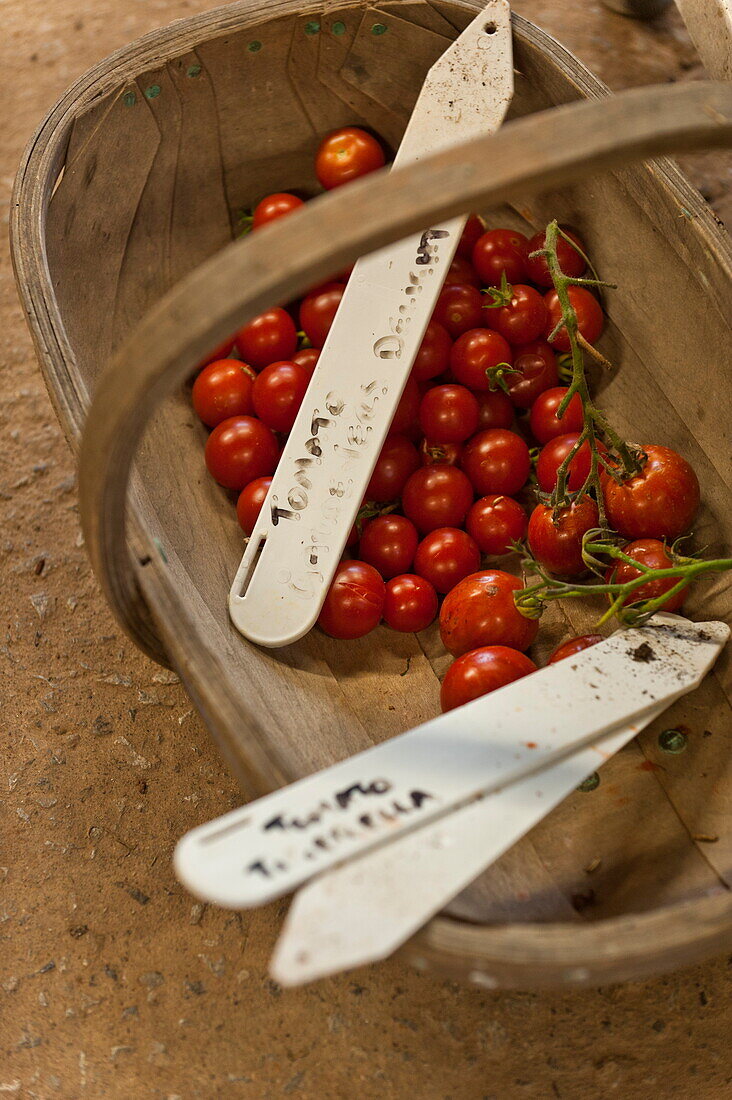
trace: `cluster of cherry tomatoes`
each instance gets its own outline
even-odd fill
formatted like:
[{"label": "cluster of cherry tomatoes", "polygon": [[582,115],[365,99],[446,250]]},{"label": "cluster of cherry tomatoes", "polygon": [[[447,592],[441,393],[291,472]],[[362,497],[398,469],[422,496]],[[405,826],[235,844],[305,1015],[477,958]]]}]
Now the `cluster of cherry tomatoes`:
[{"label": "cluster of cherry tomatoes", "polygon": [[[450,709],[536,670],[525,652],[535,639],[539,622],[523,617],[513,602],[522,580],[484,561],[508,554],[524,538],[536,560],[551,573],[567,578],[583,574],[582,537],[598,524],[597,502],[586,494],[555,518],[551,506],[539,502],[529,511],[534,478],[545,494],[555,489],[558,469],[583,430],[583,408],[575,396],[561,418],[557,413],[568,388],[560,384],[557,356],[570,348],[559,301],[544,257],[530,255],[544,246],[543,233],[530,239],[513,229],[487,229],[479,217],[470,216],[372,476],[357,525],[322,608],[318,626],[334,638],[354,640],[384,622],[397,632],[425,630],[438,615],[442,642],[456,659],[442,682],[442,709]],[[278,461],[282,443],[293,424],[344,291],[347,274],[311,291],[294,307],[270,309],[242,328],[203,368],[192,387],[194,408],[211,431],[205,450],[207,468],[220,485],[238,492],[237,515],[246,536],[251,534]],[[602,484],[611,525],[631,541],[624,550],[639,562],[661,568],[670,564],[666,543],[687,531],[699,505],[699,485],[689,464],[668,448],[648,446],[642,473],[621,485],[607,475]],[[386,163],[377,139],[354,127],[326,137],[316,156],[316,173],[326,190],[339,186]],[[592,345],[603,331],[604,315],[596,296],[584,286],[569,287],[581,335]],[[265,197],[252,213],[254,231],[301,206],[301,198],[284,192]],[[560,239],[557,255],[564,273],[579,278],[585,270],[585,246],[574,231],[564,230],[571,241]],[[568,489],[580,490],[590,469],[590,448],[584,443],[569,466]],[[560,659],[601,639],[595,634],[567,642],[550,659]],[[652,598],[671,588],[674,580],[648,582],[634,599]],[[612,575],[627,581],[640,573],[624,562]],[[530,444],[539,446],[534,473]]]}]

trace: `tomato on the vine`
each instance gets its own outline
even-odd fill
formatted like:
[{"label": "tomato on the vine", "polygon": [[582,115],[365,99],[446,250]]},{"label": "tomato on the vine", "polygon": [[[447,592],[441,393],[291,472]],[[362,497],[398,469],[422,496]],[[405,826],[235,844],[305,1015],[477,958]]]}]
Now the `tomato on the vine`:
[{"label": "tomato on the vine", "polygon": [[200,362],[197,369],[201,370],[210,364],[217,361],[229,359],[236,344],[236,336],[232,336],[217,347]]},{"label": "tomato on the vine", "polygon": [[[553,280],[545,257],[539,256],[531,257],[531,253],[543,249],[546,242],[546,232],[540,232],[530,239],[528,244],[529,256],[527,267],[530,280],[537,285],[549,288],[553,286]],[[557,235],[556,251],[562,273],[567,276],[578,278],[583,275],[586,267],[585,260],[575,248],[561,237]],[[562,231],[576,243],[582,251],[586,254],[585,246],[578,234],[566,226],[562,226]]]},{"label": "tomato on the vine", "polygon": [[420,445],[419,451],[422,466],[441,465],[459,466],[463,448],[460,443],[435,443],[425,438]]},{"label": "tomato on the vine", "polygon": [[358,127],[345,127],[326,136],[322,141],[318,149],[315,160],[315,169],[318,180],[326,190],[331,190],[385,166],[385,156],[380,143],[369,133]]},{"label": "tomato on the vine", "polygon": [[290,193],[283,192],[270,194],[260,201],[254,209],[252,221],[252,229],[256,230],[290,213],[294,210],[304,205],[303,200]]},{"label": "tomato on the vine", "polygon": [[479,409],[476,397],[463,385],[441,385],[430,388],[423,397],[420,405],[419,416],[420,427],[425,437],[447,443],[460,443],[475,433],[478,425]]},{"label": "tomato on the vine", "polygon": [[587,568],[582,557],[583,536],[590,530],[598,527],[599,520],[597,504],[586,494],[561,510],[555,522],[552,507],[542,504],[536,506],[529,519],[527,539],[530,550],[536,560],[550,572],[562,576],[577,576],[585,572]]},{"label": "tomato on the vine", "polygon": [[465,445],[461,465],[479,495],[515,495],[527,481],[532,466],[528,446],[516,433],[503,429],[492,429],[477,434]]},{"label": "tomato on the vine", "polygon": [[238,330],[236,338],[237,345],[245,361],[258,371],[271,363],[278,361],[290,360],[297,348],[297,330],[291,317],[283,308],[273,308],[260,315]]},{"label": "tomato on the vine", "polygon": [[515,605],[514,594],[524,588],[519,578],[500,570],[485,570],[469,576],[449,592],[443,604],[440,615],[440,632],[443,644],[454,657],[483,646],[502,645],[523,651],[532,644],[538,631],[539,623],[522,615]]},{"label": "tomato on the vine", "polygon": [[208,470],[217,482],[228,489],[240,490],[256,479],[273,473],[279,457],[279,449],[274,435],[261,421],[249,416],[235,416],[224,421],[214,428],[207,441],[205,449],[205,460]]},{"label": "tomato on the vine", "polygon": [[511,428],[514,420],[514,409],[512,403],[502,390],[483,392],[477,394],[479,410],[478,432],[496,428]]},{"label": "tomato on the vine", "polygon": [[443,373],[449,367],[451,350],[453,345],[452,339],[446,329],[435,320],[431,320],[427,328],[413,365],[412,376],[417,382],[427,381]]},{"label": "tomato on the vine", "polygon": [[322,348],[332,325],[346,287],[340,283],[333,282],[317,288],[302,300],[299,311],[299,318],[300,326],[314,347]]},{"label": "tomato on the vine", "polygon": [[418,632],[427,628],[435,619],[438,609],[438,598],[434,587],[428,580],[415,574],[402,574],[387,581],[383,613],[384,620],[391,629],[405,633]]},{"label": "tomato on the vine", "polygon": [[[542,447],[536,466],[536,473],[539,486],[543,492],[549,493],[553,491],[557,482],[558,470],[579,439],[579,432],[554,437]],[[570,462],[568,470],[567,487],[570,491],[577,491],[585,484],[591,468],[591,451],[589,442],[585,441]],[[595,441],[599,453],[607,454],[607,449],[600,439]]]},{"label": "tomato on the vine", "polygon": [[453,375],[457,381],[475,391],[490,391],[491,382],[487,372],[503,364],[512,364],[513,353],[507,341],[498,333],[488,328],[474,328],[461,335],[454,344],[450,356],[450,365]]},{"label": "tomato on the vine", "polygon": [[366,635],[378,625],[382,617],[385,595],[385,585],[383,579],[373,567],[362,561],[350,560],[340,564],[324,602],[317,623],[325,633],[338,640],[352,640]]},{"label": "tomato on the vine", "polygon": [[477,570],[480,564],[480,553],[476,544],[464,530],[453,527],[443,527],[432,531],[420,542],[415,557],[414,572],[431,583],[438,593],[447,593],[466,577]]},{"label": "tomato on the vine", "polygon": [[237,500],[237,518],[242,529],[247,536],[251,536],[253,530],[272,481],[271,475],[257,478],[242,489]]},{"label": "tomato on the vine", "polygon": [[626,538],[635,539],[646,537],[672,541],[688,531],[696,516],[700,502],[700,488],[698,478],[689,463],[672,449],[657,445],[648,445],[643,448],[645,459],[639,474],[619,484],[607,473],[602,473],[602,485],[608,519],[613,528]]},{"label": "tomato on the vine", "polygon": [[449,667],[441,686],[440,700],[443,713],[459,707],[536,671],[536,664],[521,651],[502,645],[493,645],[478,648],[463,654]]},{"label": "tomato on the vine", "polygon": [[[656,570],[663,570],[673,567],[673,561],[665,544],[660,540],[653,538],[644,538],[632,542],[622,547],[622,552],[641,564]],[[671,578],[652,580],[642,585],[623,602],[625,607],[639,602],[658,598],[675,587],[680,578]],[[641,570],[625,562],[617,560],[606,570],[605,582],[624,584],[641,576]],[[663,604],[662,610],[669,612],[677,611],[682,606],[687,594],[685,590],[681,590]]]},{"label": "tomato on the vine", "polygon": [[462,258],[470,260],[476,243],[485,232],[485,225],[481,217],[476,214],[471,214],[467,220],[457,247],[457,255]]},{"label": "tomato on the vine", "polygon": [[575,656],[586,649],[604,641],[603,635],[597,634],[586,634],[588,635],[577,636],[569,639],[556,648],[547,660],[547,664],[553,664],[570,657]]},{"label": "tomato on the vine", "polygon": [[458,468],[448,465],[432,465],[421,467],[409,477],[402,491],[402,508],[405,514],[416,526],[421,533],[425,534],[438,528],[458,527],[462,524],[474,498],[473,488],[467,476]]},{"label": "tomato on the vine", "polygon": [[390,514],[377,517],[364,525],[359,546],[359,554],[361,559],[374,567],[384,579],[388,580],[400,574],[408,572],[412,565],[419,541],[419,536],[416,528],[412,522],[404,516]]},{"label": "tomato on the vine", "polygon": [[273,430],[284,433],[289,432],[294,423],[308,387],[310,375],[306,368],[292,361],[283,361],[270,364],[257,376],[253,388],[253,400],[255,411],[263,423]]},{"label": "tomato on the vine", "polygon": [[538,339],[544,332],[547,319],[547,308],[540,293],[532,287],[518,283],[508,286],[505,295],[499,291],[495,292],[499,297],[494,305],[487,303],[488,322],[511,345],[523,345]]},{"label": "tomato on the vine", "polygon": [[223,359],[211,363],[202,370],[195,380],[192,391],[192,400],[195,411],[202,421],[209,427],[215,427],[224,420],[236,415],[250,415],[253,411],[252,390],[255,373],[247,364],[235,359]]},{"label": "tomato on the vine", "polygon": [[574,394],[560,419],[557,412],[568,392],[568,387],[555,387],[542,392],[531,407],[529,421],[532,433],[540,444],[544,444],[557,436],[581,432],[584,424],[582,402],[578,394]]},{"label": "tomato on the vine", "polygon": [[526,534],[528,519],[526,512],[518,502],[509,496],[492,495],[483,497],[474,503],[467,515],[466,529],[477,544],[482,553],[494,556],[499,556],[511,552],[512,544],[519,542]]},{"label": "tomato on the vine", "polygon": [[502,229],[496,229],[485,232],[475,243],[471,262],[486,286],[500,286],[504,273],[508,283],[525,283],[527,278],[528,240],[525,235],[517,231]]},{"label": "tomato on the vine", "polygon": [[406,436],[397,433],[388,436],[379,455],[366,491],[366,499],[378,503],[385,503],[397,500],[401,495],[407,480],[420,467],[420,459],[416,448]]},{"label": "tomato on the vine", "polygon": [[471,285],[480,289],[482,284],[479,276],[468,259],[457,255],[452,262],[444,281],[444,285]]},{"label": "tomato on the vine", "polygon": [[401,433],[411,435],[418,432],[418,420],[421,397],[419,387],[414,377],[410,376],[402,393],[389,429],[390,433]]},{"label": "tomato on the vine", "polygon": [[320,349],[312,347],[302,349],[294,354],[291,361],[298,364],[306,369],[311,378],[320,355]]},{"label": "tomato on the vine", "polygon": [[558,377],[556,357],[550,345],[545,340],[538,340],[513,349],[513,364],[514,372],[505,374],[508,395],[515,408],[528,409],[544,391],[557,385]]},{"label": "tomato on the vine", "polygon": [[[602,333],[604,326],[604,317],[602,309],[597,299],[589,290],[580,286],[569,286],[567,291],[570,302],[576,313],[579,332],[589,344],[594,344]],[[571,350],[570,340],[565,327],[560,328],[556,335],[552,337],[555,328],[562,320],[562,310],[556,290],[551,290],[544,297],[548,315],[545,332],[547,340],[560,351],[567,352]]]},{"label": "tomato on the vine", "polygon": [[479,288],[468,284],[453,284],[444,286],[438,298],[433,318],[446,329],[450,336],[455,339],[467,331],[482,325],[484,319],[483,298]]}]

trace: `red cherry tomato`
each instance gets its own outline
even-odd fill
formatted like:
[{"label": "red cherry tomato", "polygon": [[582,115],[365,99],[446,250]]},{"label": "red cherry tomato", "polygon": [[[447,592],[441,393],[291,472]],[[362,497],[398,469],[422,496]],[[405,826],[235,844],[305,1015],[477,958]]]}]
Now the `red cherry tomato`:
[{"label": "red cherry tomato", "polygon": [[426,392],[420,404],[419,416],[420,428],[426,437],[446,443],[460,443],[475,433],[478,425],[479,409],[477,400],[467,387],[459,385],[443,385],[433,387]]},{"label": "red cherry tomato", "polygon": [[527,538],[530,550],[539,563],[550,572],[563,576],[577,576],[585,572],[587,568],[582,557],[582,541],[586,532],[598,527],[599,521],[597,505],[589,496],[583,496],[561,511],[555,523],[553,519],[553,508],[540,504],[536,506],[529,520]]},{"label": "red cherry tomato", "polygon": [[247,416],[236,416],[224,421],[214,428],[207,441],[205,451],[205,460],[208,470],[217,482],[228,489],[241,490],[255,479],[272,474],[279,458],[279,449],[273,433],[257,419]]},{"label": "red cherry tomato", "polygon": [[[536,466],[537,481],[541,490],[548,493],[552,492],[556,485],[558,469],[579,438],[579,433],[569,433],[552,439],[543,447],[539,455]],[[570,463],[567,486],[572,492],[582,488],[590,472],[591,454],[589,443],[585,441]],[[600,452],[606,453],[607,449],[601,441],[597,440],[596,444]]]},{"label": "red cherry tomato", "polygon": [[342,283],[329,283],[319,288],[304,298],[300,306],[299,315],[300,326],[310,341],[315,347],[322,348],[328,335],[342,298],[345,288]]},{"label": "red cherry tomato", "polygon": [[503,429],[492,429],[477,434],[467,444],[464,450],[461,465],[479,495],[515,495],[527,481],[532,466],[528,446],[516,433]]},{"label": "red cherry tomato", "polygon": [[265,312],[238,330],[236,338],[237,345],[245,361],[256,370],[260,370],[271,363],[279,361],[290,360],[297,347],[297,331],[290,315],[282,308],[275,308]]},{"label": "red cherry tomato", "polygon": [[[594,344],[604,330],[604,317],[602,308],[592,293],[583,287],[571,286],[568,289],[568,296],[577,316],[579,332],[590,344]],[[551,290],[545,295],[544,300],[548,313],[545,335],[548,340],[562,317],[561,307],[555,290]],[[554,347],[564,352],[570,351],[571,346],[565,327],[561,327],[557,335],[549,341]]]},{"label": "red cherry tomato", "polygon": [[215,427],[224,420],[236,415],[248,415],[253,412],[252,389],[255,374],[246,364],[234,359],[223,359],[209,364],[203,369],[194,382],[192,393],[192,400],[195,411],[202,421],[209,427]]},{"label": "red cherry tomato", "polygon": [[410,376],[404,389],[389,429],[390,433],[402,433],[410,435],[418,430],[418,417],[421,397],[418,385],[414,378]]},{"label": "red cherry tomato", "polygon": [[485,225],[481,217],[476,214],[471,214],[468,219],[463,230],[457,249],[457,255],[462,258],[470,260],[475,245],[485,231]]},{"label": "red cherry tomato", "polygon": [[550,345],[543,339],[513,349],[513,366],[516,373],[507,373],[505,379],[508,389],[508,396],[515,407],[523,409],[530,408],[543,391],[558,384],[558,374],[555,355]]},{"label": "red cherry tomato", "polygon": [[581,432],[583,427],[583,418],[582,403],[578,393],[573,396],[561,419],[558,416],[558,410],[568,391],[568,387],[556,387],[543,391],[531,407],[529,422],[532,433],[541,445],[558,436]]},{"label": "red cherry tomato", "polygon": [[485,570],[469,576],[449,593],[443,604],[440,615],[440,631],[443,644],[454,657],[485,645],[503,645],[523,651],[532,644],[538,631],[539,623],[522,615],[515,606],[514,593],[521,590],[523,586],[519,578],[500,570]]},{"label": "red cherry tomato", "polygon": [[405,514],[416,526],[421,533],[425,534],[438,528],[456,527],[462,524],[474,498],[472,486],[467,476],[454,466],[431,465],[422,467],[410,476],[402,492],[402,507]]},{"label": "red cherry tomato", "polygon": [[453,443],[435,443],[423,438],[419,449],[422,466],[442,465],[459,466],[463,449],[461,444]]},{"label": "red cherry tomato", "polygon": [[603,635],[597,634],[590,634],[571,638],[557,647],[548,659],[546,664],[552,664],[576,655],[584,650],[604,641]]},{"label": "red cherry tomato", "polygon": [[[654,569],[667,569],[673,567],[673,562],[664,543],[655,538],[645,538],[629,543],[621,548],[625,554],[644,565]],[[641,586],[623,603],[625,607],[645,600],[656,599],[672,589],[678,583],[679,577],[653,580]],[[606,572],[605,579],[606,583],[618,583],[623,584],[637,579],[642,571],[623,561],[614,561]],[[663,605],[663,611],[674,612],[681,608],[687,593],[684,589],[666,601]]]},{"label": "red cherry tomato", "polygon": [[478,430],[482,432],[494,428],[512,428],[514,417],[513,406],[506,394],[500,390],[478,393],[479,415]]},{"label": "red cherry tomato", "polygon": [[264,424],[273,430],[280,432],[289,432],[293,425],[305,395],[310,379],[310,375],[306,368],[292,361],[284,361],[270,364],[257,376],[253,389],[253,399],[255,411]]},{"label": "red cherry tomato", "polygon": [[526,512],[517,501],[509,496],[484,496],[474,503],[467,515],[466,529],[477,544],[482,553],[494,556],[499,556],[511,552],[512,543],[519,542],[526,534],[528,519]]},{"label": "red cherry tomato", "polygon": [[261,200],[254,210],[252,224],[252,229],[255,230],[290,213],[294,210],[304,205],[303,200],[289,193],[274,193]]},{"label": "red cherry tomato", "polygon": [[544,332],[547,320],[547,308],[540,293],[532,287],[521,284],[514,284],[511,288],[510,298],[504,305],[488,307],[488,323],[512,345],[523,345],[539,338]]},{"label": "red cherry tomato", "polygon": [[459,707],[536,671],[536,664],[522,652],[502,645],[493,645],[479,648],[463,654],[449,667],[441,686],[440,700],[443,713]]},{"label": "red cherry tomato", "polygon": [[272,476],[259,477],[251,482],[240,493],[237,502],[237,518],[242,529],[247,536],[251,536],[258,517],[272,481]]},{"label": "red cherry tomato", "polygon": [[475,543],[465,531],[454,527],[442,527],[428,533],[419,545],[415,556],[414,571],[433,585],[438,593],[448,593],[463,579],[477,570],[480,564],[480,553]]},{"label": "red cherry tomato", "polygon": [[406,436],[394,433],[387,438],[379,455],[366,491],[366,499],[378,503],[385,503],[397,500],[400,496],[408,479],[420,466],[420,459],[416,448]]},{"label": "red cherry tomato", "polygon": [[318,180],[326,190],[331,190],[385,166],[385,155],[378,141],[367,132],[357,127],[346,127],[328,135],[320,144],[315,160],[315,169]]},{"label": "red cherry tomato", "polygon": [[498,333],[488,328],[475,328],[464,333],[454,344],[450,358],[450,366],[455,379],[462,384],[476,391],[489,391],[491,383],[487,372],[503,364],[512,364],[513,354],[508,342]]},{"label": "red cherry tomato", "polygon": [[407,573],[412,565],[419,541],[419,536],[416,528],[410,520],[400,515],[385,515],[373,519],[364,526],[359,547],[360,558],[375,568],[386,581],[402,573]]},{"label": "red cherry tomato", "polygon": [[318,618],[318,624],[325,633],[336,639],[351,640],[365,636],[378,625],[382,616],[385,594],[384,580],[373,567],[361,561],[352,560],[341,563],[336,573]]},{"label": "red cherry tomato", "polygon": [[471,262],[486,286],[500,286],[504,272],[508,283],[525,283],[527,278],[528,240],[522,233],[510,230],[496,229],[485,232],[474,245]]},{"label": "red cherry tomato", "polygon": [[444,281],[444,285],[471,285],[480,289],[482,284],[480,278],[470,262],[468,258],[463,258],[458,254],[454,259],[449,269],[446,277]]},{"label": "red cherry tomato", "polygon": [[[557,255],[562,273],[575,278],[581,277],[586,267],[584,259],[572,246],[560,237],[557,237]],[[545,257],[539,255],[533,258],[529,257],[527,264],[528,274],[530,281],[542,287],[552,287],[553,281]],[[545,232],[540,232],[530,239],[528,244],[529,254],[545,247]],[[562,226],[563,232],[575,242],[586,255],[586,249],[580,237],[566,226]]]},{"label": "red cherry tomato", "polygon": [[467,284],[452,284],[444,287],[440,294],[432,317],[446,329],[450,336],[455,339],[468,330],[482,326],[484,319],[484,303],[482,294],[477,287]]},{"label": "red cherry tomato", "polygon": [[392,629],[404,633],[423,631],[436,619],[438,608],[438,597],[433,585],[423,578],[414,574],[404,574],[387,581],[383,615],[386,624]]},{"label": "red cherry tomato", "polygon": [[320,355],[320,349],[314,348],[306,348],[299,351],[294,354],[291,361],[304,367],[308,372],[309,376],[312,376]]},{"label": "red cherry tomato", "polygon": [[233,336],[221,344],[202,360],[198,367],[201,370],[211,363],[229,358],[236,344],[236,338]]},{"label": "red cherry tomato", "polygon": [[648,445],[643,448],[647,459],[640,473],[619,485],[607,474],[602,475],[603,492],[608,519],[613,528],[626,538],[635,539],[646,537],[672,541],[689,530],[695,519],[700,502],[700,489],[697,477],[689,463],[673,450],[659,445]]},{"label": "red cherry tomato", "polygon": [[419,382],[426,381],[440,375],[448,368],[450,361],[450,355],[453,343],[447,331],[438,322],[431,320],[426,331],[412,369],[412,377]]}]

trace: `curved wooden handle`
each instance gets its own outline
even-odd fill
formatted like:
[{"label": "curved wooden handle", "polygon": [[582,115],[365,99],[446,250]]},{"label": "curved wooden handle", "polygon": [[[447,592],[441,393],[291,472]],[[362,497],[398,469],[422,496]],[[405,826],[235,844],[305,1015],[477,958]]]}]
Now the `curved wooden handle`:
[{"label": "curved wooden handle", "polygon": [[310,202],[306,208],[244,240],[232,243],[176,285],[147,315],[113,359],[98,385],[83,436],[80,460],[80,491],[83,528],[94,569],[118,621],[139,645],[157,661],[166,658],[137,585],[135,570],[126,542],[126,501],[132,461],[143,431],[156,404],[181,384],[207,352],[273,303],[286,302],[369,251],[470,209],[487,209],[522,192],[552,189],[622,163],[674,152],[732,144],[732,88],[724,84],[694,83],[632,90],[603,100],[575,103],[512,122],[496,134],[447,151],[393,173],[384,171]]}]

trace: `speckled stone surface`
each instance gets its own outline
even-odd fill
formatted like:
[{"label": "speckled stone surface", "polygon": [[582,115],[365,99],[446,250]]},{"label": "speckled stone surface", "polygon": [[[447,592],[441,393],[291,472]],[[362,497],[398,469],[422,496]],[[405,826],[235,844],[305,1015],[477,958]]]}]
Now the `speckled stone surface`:
[{"label": "speckled stone surface", "polygon": [[[3,716],[0,879],[0,1096],[37,1098],[159,1097],[168,1100],[221,1097],[398,1098],[500,1100],[618,1096],[625,1100],[731,1098],[729,960],[724,958],[646,983],[570,994],[489,993],[442,983],[394,963],[284,993],[267,978],[266,963],[282,916],[279,906],[239,917],[194,903],[172,877],[170,850],[181,831],[237,804],[237,792],[179,683],[138,654],[116,629],[91,576],[79,531],[73,463],[45,394],[16,297],[4,233],[0,245],[0,493],[3,637],[0,641],[0,698]],[[215,5],[201,0],[2,0],[0,43],[0,207],[6,225],[12,178],[24,144],[42,116],[72,80],[104,55],[150,28]],[[701,70],[679,19],[672,10],[651,26],[636,25],[608,12],[597,0],[516,0],[515,8],[560,37],[614,87],[696,77]],[[697,157],[691,173],[704,193],[732,223],[732,163],[725,155]]]}]

